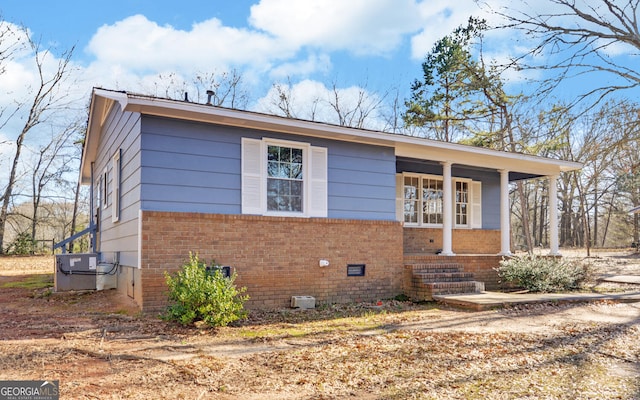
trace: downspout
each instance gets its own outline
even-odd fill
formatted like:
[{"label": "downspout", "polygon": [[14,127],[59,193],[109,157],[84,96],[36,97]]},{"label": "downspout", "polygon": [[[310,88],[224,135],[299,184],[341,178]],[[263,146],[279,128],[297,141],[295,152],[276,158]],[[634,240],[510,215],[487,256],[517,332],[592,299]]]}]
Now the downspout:
[{"label": "downspout", "polygon": [[91,227],[90,239],[92,247],[92,252],[96,254],[97,246],[97,233],[95,228],[96,224],[94,210],[94,167],[95,163],[92,161],[90,171],[90,197],[89,195],[90,203],[90,229]]}]

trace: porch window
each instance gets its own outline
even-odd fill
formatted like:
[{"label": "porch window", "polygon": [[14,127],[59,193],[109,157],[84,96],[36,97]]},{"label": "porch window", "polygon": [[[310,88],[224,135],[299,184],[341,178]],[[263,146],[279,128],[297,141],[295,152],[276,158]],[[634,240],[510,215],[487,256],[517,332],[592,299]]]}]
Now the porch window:
[{"label": "porch window", "polygon": [[455,194],[455,224],[459,226],[467,226],[469,219],[469,186],[468,182],[464,181],[456,181],[455,184],[456,189]]},{"label": "porch window", "polygon": [[[404,223],[408,226],[441,227],[443,223],[443,178],[437,176],[414,174],[403,174],[401,179],[402,191],[402,209]],[[460,228],[482,228],[481,189],[481,183],[467,179],[458,178],[453,180],[453,191],[454,201],[453,210],[454,226]]]},{"label": "porch window", "polygon": [[443,180],[437,177],[408,175],[404,177],[404,222],[408,224],[425,225],[441,225],[443,222]]},{"label": "porch window", "polygon": [[422,222],[425,224],[443,224],[443,182],[441,179],[427,178],[422,178],[423,186],[422,191],[423,195],[422,198],[423,202],[422,207],[423,212],[422,215]]},{"label": "porch window", "polygon": [[404,176],[404,223],[418,223],[418,211],[420,208],[420,199],[418,195],[420,188],[420,179],[417,177]]}]

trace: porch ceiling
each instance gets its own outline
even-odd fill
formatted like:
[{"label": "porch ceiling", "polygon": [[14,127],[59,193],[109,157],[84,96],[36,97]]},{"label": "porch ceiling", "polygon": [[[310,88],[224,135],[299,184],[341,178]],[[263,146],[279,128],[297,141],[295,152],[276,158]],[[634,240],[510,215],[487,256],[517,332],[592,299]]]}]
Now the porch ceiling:
[{"label": "porch ceiling", "polygon": [[396,156],[414,159],[429,160],[439,163],[443,162],[492,170],[506,170],[510,172],[509,177],[511,181],[558,174],[562,172],[581,169],[582,164],[578,163],[516,153],[503,152],[489,149],[447,143],[443,146],[417,146],[407,143],[396,143]]}]

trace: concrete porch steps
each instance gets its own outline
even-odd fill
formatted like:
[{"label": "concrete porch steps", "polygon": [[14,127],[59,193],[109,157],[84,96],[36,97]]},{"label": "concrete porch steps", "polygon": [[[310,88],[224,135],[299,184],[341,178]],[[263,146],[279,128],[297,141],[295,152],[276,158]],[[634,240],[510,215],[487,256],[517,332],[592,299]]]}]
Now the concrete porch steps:
[{"label": "concrete porch steps", "polygon": [[431,301],[436,296],[457,294],[478,293],[484,291],[484,283],[475,281],[472,273],[464,272],[463,265],[456,263],[440,263],[428,262],[422,263],[411,262],[405,264],[405,291],[407,295],[414,300],[421,301]]}]

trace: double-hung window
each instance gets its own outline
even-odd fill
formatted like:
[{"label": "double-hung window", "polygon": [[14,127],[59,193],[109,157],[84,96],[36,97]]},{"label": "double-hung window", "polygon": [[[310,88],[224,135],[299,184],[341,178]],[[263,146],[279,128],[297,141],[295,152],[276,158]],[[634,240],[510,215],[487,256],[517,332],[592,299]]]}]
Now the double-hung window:
[{"label": "double-hung window", "polygon": [[420,208],[420,199],[419,195],[420,191],[420,178],[411,176],[404,176],[404,223],[418,223],[418,216]]},{"label": "double-hung window", "polygon": [[469,185],[467,181],[456,181],[455,184],[456,191],[455,192],[455,224],[461,226],[467,226],[469,218]]},{"label": "double-hung window", "polygon": [[267,145],[267,211],[286,212],[303,212],[304,188],[304,175],[305,169],[303,163],[303,149],[294,147],[275,145]]},{"label": "double-hung window", "polygon": [[255,139],[243,138],[241,155],[242,175],[242,214],[313,217],[326,217],[328,213],[327,206],[327,148],[312,146],[307,143],[270,139]]},{"label": "double-hung window", "polygon": [[[403,174],[402,179],[402,199],[401,199],[403,219],[406,226],[442,227],[443,221],[444,182],[442,177],[416,174]],[[452,191],[453,197],[453,210],[454,226],[458,228],[480,228],[482,224],[481,219],[481,183],[465,179],[453,179]]]},{"label": "double-hung window", "polygon": [[121,149],[118,149],[112,158],[112,200],[111,204],[112,210],[112,222],[117,222],[120,218],[120,207],[121,185]]},{"label": "double-hung window", "polygon": [[430,177],[422,178],[422,220],[423,224],[443,224],[443,183],[442,179]]}]

